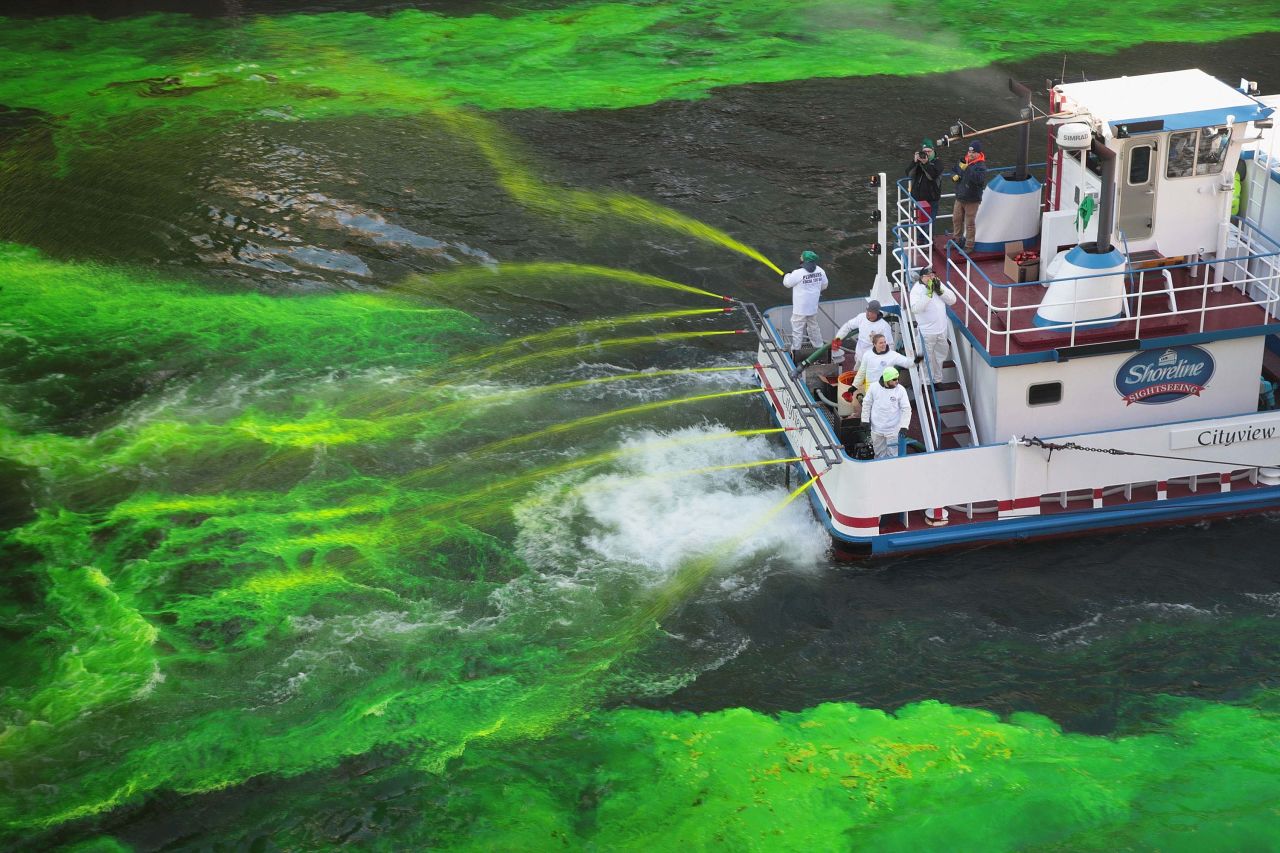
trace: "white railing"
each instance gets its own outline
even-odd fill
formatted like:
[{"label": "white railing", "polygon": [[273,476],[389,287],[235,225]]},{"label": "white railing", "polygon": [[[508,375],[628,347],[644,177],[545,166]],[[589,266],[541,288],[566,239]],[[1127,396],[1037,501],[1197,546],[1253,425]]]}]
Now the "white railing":
[{"label": "white railing", "polygon": [[[912,379],[912,389],[926,451],[930,453],[939,447],[941,435],[941,422],[934,392],[933,379],[928,360],[926,359],[919,364],[912,365],[909,372]],[[916,322],[910,306],[909,289],[896,283],[901,320],[900,333],[906,356],[914,360],[917,355],[923,353],[923,348],[917,338]]]},{"label": "white railing", "polygon": [[896,285],[910,284],[910,276],[903,276],[903,271],[931,266],[934,237],[934,220],[940,217],[937,210],[932,211],[933,217],[929,216],[919,202],[907,192],[905,181],[900,179],[897,183],[896,220],[894,234],[896,243],[895,253],[900,267],[892,274]]},{"label": "white railing", "polygon": [[[897,294],[904,324],[904,338],[908,356],[914,357],[916,352],[924,352],[923,337],[918,331],[911,312],[909,296],[915,270],[933,266],[934,223],[952,216],[940,213],[941,201],[928,213],[910,193],[905,178],[896,181],[897,188],[895,238],[895,255],[899,266],[891,275],[893,292]],[[943,365],[933,365],[927,357],[918,370],[913,371],[913,379],[922,378],[923,382],[915,381],[916,408],[921,414],[922,429],[929,452],[940,447],[944,423],[937,387],[942,378]],[[953,328],[948,323],[948,335],[965,422],[969,430],[971,444],[977,445],[979,435],[973,418],[971,401]],[[940,199],[954,198],[954,193],[946,193]]]},{"label": "white railing", "polygon": [[[1192,323],[1187,332],[1204,332],[1213,313],[1240,309],[1242,302],[1209,305],[1210,294],[1230,285],[1266,313],[1259,326],[1280,316],[1280,245],[1247,219],[1229,226],[1227,256],[1221,259],[1191,261],[1159,268],[1165,280],[1156,292],[1144,290],[1145,270],[1136,279],[1137,287],[1125,291],[1129,317],[1109,340],[1140,339],[1145,325],[1149,333],[1153,322],[1177,317]],[[1074,346],[1080,331],[1117,325],[1114,315],[1103,319],[1083,320],[1079,317],[1099,313],[1092,307],[1115,302],[1116,294],[1079,299],[1071,303],[1072,319],[1049,325],[1036,325],[1032,319],[1047,281],[1006,284],[996,283],[961,248],[949,244],[946,257],[947,279],[964,304],[955,306],[966,324],[988,351],[1008,352],[1011,338],[1020,333],[1054,331],[1069,333],[1069,345]],[[1056,287],[1120,274],[1113,271],[1052,280]],[[1189,282],[1179,287],[1173,284],[1172,271],[1187,269]],[[1019,302],[1016,297],[1019,288],[1036,288],[1036,298]],[[1167,310],[1152,310],[1152,297],[1167,302]]]}]

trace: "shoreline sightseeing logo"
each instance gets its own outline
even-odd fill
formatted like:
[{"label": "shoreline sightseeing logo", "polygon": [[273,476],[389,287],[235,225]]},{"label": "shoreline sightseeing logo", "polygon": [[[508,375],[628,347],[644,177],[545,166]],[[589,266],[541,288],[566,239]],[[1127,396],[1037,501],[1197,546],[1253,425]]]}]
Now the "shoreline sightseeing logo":
[{"label": "shoreline sightseeing logo", "polygon": [[1127,406],[1134,403],[1147,404],[1160,404],[1173,402],[1191,396],[1200,396],[1213,375],[1215,366],[1211,353],[1199,347],[1188,345],[1144,352],[1138,354],[1125,361],[1116,374],[1115,387]]}]

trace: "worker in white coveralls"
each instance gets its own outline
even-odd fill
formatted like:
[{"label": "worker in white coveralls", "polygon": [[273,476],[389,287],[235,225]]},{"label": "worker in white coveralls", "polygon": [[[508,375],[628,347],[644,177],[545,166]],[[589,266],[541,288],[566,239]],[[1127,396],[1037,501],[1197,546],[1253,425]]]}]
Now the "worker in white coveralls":
[{"label": "worker in white coveralls", "polygon": [[897,369],[891,366],[885,368],[878,381],[871,386],[863,402],[861,417],[862,422],[870,424],[871,436],[875,459],[892,458],[898,456],[899,432],[908,428],[911,420],[911,408],[907,393],[899,384],[899,375]]},{"label": "worker in white coveralls", "polygon": [[913,364],[919,364],[923,357],[917,355],[913,360],[889,348],[887,340],[882,334],[873,334],[872,339],[872,347],[864,353],[860,361],[852,384],[855,389],[863,392],[878,383],[884,371],[890,367],[908,368]]},{"label": "worker in white coveralls", "polygon": [[846,338],[856,331],[857,339],[853,362],[849,369],[856,369],[856,365],[860,363],[865,353],[872,348],[872,338],[878,334],[886,337],[888,349],[893,350],[894,340],[892,330],[881,309],[881,304],[875,299],[869,301],[865,312],[856,315],[839,328],[832,342],[833,362],[835,352],[842,350]]},{"label": "worker in white coveralls", "polygon": [[932,270],[927,270],[918,276],[910,291],[910,305],[919,329],[924,339],[924,352],[928,358],[932,378],[935,383],[941,380],[943,365],[947,357],[949,348],[947,306],[956,304],[957,296]]},{"label": "worker in white coveralls", "polygon": [[813,347],[818,348],[824,345],[817,318],[820,295],[829,285],[825,271],[817,265],[819,258],[815,251],[805,250],[801,256],[802,266],[784,276],[782,285],[792,290],[793,298],[791,349],[793,354],[801,348],[806,334]]}]

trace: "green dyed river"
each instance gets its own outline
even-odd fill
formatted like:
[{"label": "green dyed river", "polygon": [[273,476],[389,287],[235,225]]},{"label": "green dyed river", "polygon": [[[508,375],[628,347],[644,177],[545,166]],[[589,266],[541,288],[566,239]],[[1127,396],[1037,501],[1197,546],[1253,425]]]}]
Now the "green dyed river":
[{"label": "green dyed river", "polygon": [[[752,384],[753,347],[723,295],[773,305],[787,300],[778,277],[806,247],[820,252],[837,296],[866,294],[873,277],[870,172],[901,170],[922,136],[936,137],[958,116],[977,126],[1005,123],[1017,110],[1004,81],[1096,78],[1194,67],[1280,92],[1280,4],[1073,0],[1005,3],[821,0],[324,4],[192,1],[55,4],[0,20],[0,841],[8,850],[378,850],[1259,850],[1280,848],[1280,529],[1274,516],[858,565],[837,564],[797,482],[783,484],[786,451]],[[1011,159],[1015,138],[991,135],[991,160]]]}]

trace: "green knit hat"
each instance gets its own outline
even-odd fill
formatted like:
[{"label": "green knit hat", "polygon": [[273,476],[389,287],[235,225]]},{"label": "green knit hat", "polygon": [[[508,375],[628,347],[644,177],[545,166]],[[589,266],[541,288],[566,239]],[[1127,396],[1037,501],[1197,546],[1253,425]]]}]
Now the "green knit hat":
[{"label": "green knit hat", "polygon": [[813,262],[815,263],[819,261],[819,257],[816,252],[809,250],[802,251],[801,260],[803,262]]}]

